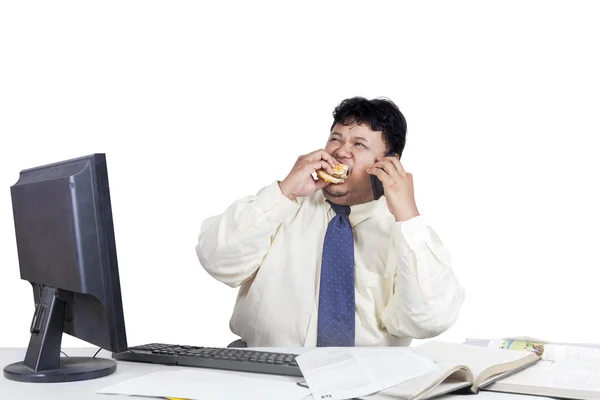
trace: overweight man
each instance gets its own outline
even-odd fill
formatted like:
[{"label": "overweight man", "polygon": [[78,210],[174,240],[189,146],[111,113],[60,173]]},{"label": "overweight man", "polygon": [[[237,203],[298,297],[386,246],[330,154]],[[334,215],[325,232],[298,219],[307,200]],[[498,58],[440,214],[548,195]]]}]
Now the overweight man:
[{"label": "overweight man", "polygon": [[[432,338],[449,329],[456,322],[464,297],[464,291],[453,272],[448,251],[434,230],[426,224],[415,203],[412,175],[404,170],[400,158],[406,142],[406,121],[397,106],[389,100],[356,97],[342,101],[333,111],[333,122],[324,148],[299,157],[287,176],[230,205],[222,214],[208,218],[202,223],[196,250],[200,263],[212,277],[233,288],[240,288],[230,322],[231,331],[250,347],[353,346],[408,346],[413,338]],[[341,183],[330,183],[315,176],[317,171],[331,173],[338,163],[348,165],[348,177]],[[385,194],[375,201],[371,181],[372,174],[380,180]]]}]

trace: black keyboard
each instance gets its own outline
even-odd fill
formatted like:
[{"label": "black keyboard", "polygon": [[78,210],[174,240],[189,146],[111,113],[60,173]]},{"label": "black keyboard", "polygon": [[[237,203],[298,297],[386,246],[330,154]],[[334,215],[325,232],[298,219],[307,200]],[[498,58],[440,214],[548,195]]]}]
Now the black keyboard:
[{"label": "black keyboard", "polygon": [[120,353],[113,353],[112,357],[117,360],[195,367],[239,371],[270,374],[302,377],[302,373],[295,360],[296,355],[292,354],[262,351],[258,351],[229,348],[215,348],[155,343],[131,347],[127,351]]}]

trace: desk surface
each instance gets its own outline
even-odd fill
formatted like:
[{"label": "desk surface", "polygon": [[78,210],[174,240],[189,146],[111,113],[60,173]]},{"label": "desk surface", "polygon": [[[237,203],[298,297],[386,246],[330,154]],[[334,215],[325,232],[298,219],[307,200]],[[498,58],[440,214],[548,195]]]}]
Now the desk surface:
[{"label": "desk surface", "polygon": [[[144,375],[149,373],[167,370],[172,367],[151,364],[118,361],[117,371],[109,376],[92,380],[67,383],[26,383],[11,381],[0,375],[0,396],[2,400],[11,400],[15,399],[24,400],[34,399],[55,400],[76,399],[85,400],[89,399],[120,400],[130,400],[135,397],[115,395],[97,394],[96,391],[124,380]],[[488,392],[480,392],[476,397],[456,395],[447,395],[438,398],[442,400],[469,398],[473,400],[539,400],[541,397],[526,396]],[[27,349],[21,348],[0,348],[0,369],[9,364],[23,360]],[[93,356],[98,348],[75,348],[62,350],[70,356]],[[292,377],[265,375],[272,379],[298,381],[302,378]],[[103,350],[96,357],[111,358],[111,353]],[[234,374],[249,375],[241,372],[230,372]],[[305,399],[313,398],[310,396]]]}]

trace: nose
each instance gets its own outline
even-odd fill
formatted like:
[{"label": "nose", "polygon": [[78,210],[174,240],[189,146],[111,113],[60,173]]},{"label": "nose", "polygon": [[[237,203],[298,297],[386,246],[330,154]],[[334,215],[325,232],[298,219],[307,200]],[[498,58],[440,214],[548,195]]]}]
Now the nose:
[{"label": "nose", "polygon": [[348,147],[344,145],[341,146],[337,148],[333,155],[333,156],[337,158],[343,158],[347,159],[352,158],[352,153]]}]

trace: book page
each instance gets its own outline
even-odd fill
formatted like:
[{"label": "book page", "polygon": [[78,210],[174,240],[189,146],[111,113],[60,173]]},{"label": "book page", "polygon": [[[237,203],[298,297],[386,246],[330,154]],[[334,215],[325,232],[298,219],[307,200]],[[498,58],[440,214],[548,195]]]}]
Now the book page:
[{"label": "book page", "polygon": [[551,387],[555,387],[569,389],[582,389],[596,391],[600,391],[600,362],[596,361],[590,362],[578,362],[574,363],[569,361],[563,362],[558,361],[553,364],[552,373],[550,374],[551,380]]},{"label": "book page", "polygon": [[501,380],[484,389],[485,390],[557,396],[576,399],[600,399],[600,362],[592,361],[580,361],[566,360],[553,362],[549,361],[541,361],[533,366]]},{"label": "book page", "polygon": [[545,354],[543,358],[549,361],[565,361],[570,360],[593,361],[600,363],[600,348],[595,348],[579,346],[552,344],[547,344]]},{"label": "book page", "polygon": [[532,356],[527,352],[510,351],[470,345],[444,342],[434,340],[410,349],[417,353],[435,362],[441,362],[458,364],[467,366],[472,372],[475,379],[483,372],[489,368],[495,366],[514,362]]},{"label": "book page", "polygon": [[552,388],[600,390],[600,362],[587,362],[567,360],[554,362],[546,361],[542,361],[537,365],[515,374],[502,380],[502,382],[524,385],[543,386]]},{"label": "book page", "polygon": [[354,398],[368,395],[439,369],[435,363],[404,348],[321,347],[297,356],[296,360],[311,392],[315,399],[319,400],[326,399],[330,400]]},{"label": "book page", "polygon": [[369,398],[367,399],[380,400],[391,398],[402,399],[422,398],[435,393],[436,395],[457,390],[462,388],[471,386],[473,378],[470,373],[464,366],[440,362],[441,363],[437,363],[439,369],[422,376],[407,381],[381,391],[377,395]]},{"label": "book page", "polygon": [[489,340],[469,339],[464,343],[467,344],[492,348],[534,352],[541,356],[542,360],[552,361],[575,360],[591,360],[600,361],[600,345],[581,344],[549,343],[544,341],[524,338],[513,338],[511,339],[493,339]]}]

